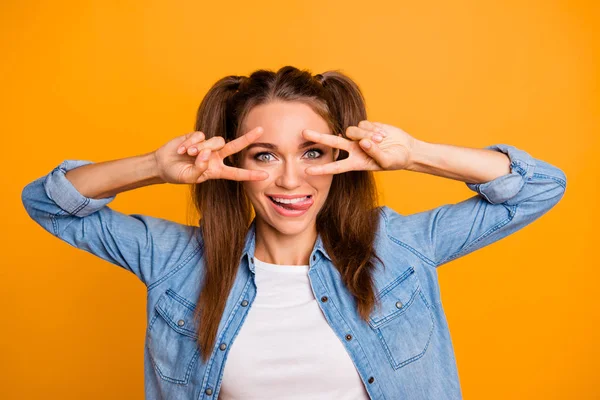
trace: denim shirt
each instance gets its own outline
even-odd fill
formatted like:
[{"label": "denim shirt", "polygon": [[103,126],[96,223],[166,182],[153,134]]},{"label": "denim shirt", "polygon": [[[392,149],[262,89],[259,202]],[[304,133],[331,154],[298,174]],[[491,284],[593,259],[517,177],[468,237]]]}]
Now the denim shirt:
[{"label": "denim shirt", "polygon": [[[461,399],[462,395],[449,329],[441,301],[437,273],[437,267],[499,240],[524,227],[550,210],[564,196],[566,177],[562,170],[510,145],[497,144],[485,148],[506,153],[510,159],[510,173],[481,184],[465,184],[477,194],[460,202],[409,215],[403,215],[386,206],[379,207],[380,223],[376,233],[375,250],[385,264],[377,262],[373,277],[376,293],[382,306],[373,310],[367,323],[361,319],[355,309],[356,303],[344,285],[319,235],[310,254],[308,274],[314,296],[326,320],[347,351],[372,399],[394,399],[427,400]],[[200,228],[140,214],[124,214],[106,206],[115,198],[93,199],[81,195],[64,176],[66,171],[92,162],[77,160],[65,160],[48,174],[28,184],[22,191],[22,201],[29,216],[47,231],[73,246],[91,253],[136,275],[147,286],[147,327],[145,336],[144,381],[146,399],[217,399],[227,355],[255,299],[256,287],[254,282],[255,220],[250,225],[235,281],[219,324],[216,343],[208,362],[202,362],[196,340],[200,327],[194,326],[193,313],[203,277],[203,245]]]}]

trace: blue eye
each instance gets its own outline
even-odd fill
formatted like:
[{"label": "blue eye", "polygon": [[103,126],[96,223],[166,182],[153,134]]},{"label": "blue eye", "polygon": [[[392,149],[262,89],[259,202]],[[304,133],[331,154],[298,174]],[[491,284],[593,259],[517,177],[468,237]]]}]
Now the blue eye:
[{"label": "blue eye", "polygon": [[308,150],[307,153],[312,152],[318,153],[318,156],[314,157],[310,157],[313,159],[320,158],[320,157],[323,153],[320,149],[316,148],[312,148]]},{"label": "blue eye", "polygon": [[263,162],[268,162],[261,159],[259,158],[263,155],[267,155],[272,156],[272,154],[267,152],[260,152],[262,153],[257,153],[254,157],[255,160]]},{"label": "blue eye", "polygon": [[[264,155],[265,156],[273,156],[272,153],[268,152],[261,152],[256,154],[253,158],[258,161],[266,163],[267,163],[273,160],[267,160],[259,158]],[[309,157],[309,159],[313,159],[312,160],[320,158],[323,154],[323,151],[317,148],[312,148],[308,150],[305,154],[312,152],[314,152],[318,154],[318,155],[313,157]]]}]

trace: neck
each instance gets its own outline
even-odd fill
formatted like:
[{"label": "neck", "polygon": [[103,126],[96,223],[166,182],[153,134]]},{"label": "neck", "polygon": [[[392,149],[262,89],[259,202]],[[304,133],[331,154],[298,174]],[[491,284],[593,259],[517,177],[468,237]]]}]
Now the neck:
[{"label": "neck", "polygon": [[257,218],[256,223],[256,230],[255,255],[258,259],[267,263],[286,265],[308,265],[310,254],[317,238],[316,223],[303,231],[291,235],[280,232],[263,221]]}]

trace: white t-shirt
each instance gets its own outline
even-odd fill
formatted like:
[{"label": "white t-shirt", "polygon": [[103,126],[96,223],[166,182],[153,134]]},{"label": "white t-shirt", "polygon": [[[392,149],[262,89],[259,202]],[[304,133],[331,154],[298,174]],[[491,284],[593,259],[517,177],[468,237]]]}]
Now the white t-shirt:
[{"label": "white t-shirt", "polygon": [[254,257],[257,289],[256,297],[229,351],[225,366],[218,400],[291,399],[332,400],[364,400],[369,398],[362,381],[348,353],[327,322],[313,294],[308,277],[309,265],[277,265],[263,262]]}]

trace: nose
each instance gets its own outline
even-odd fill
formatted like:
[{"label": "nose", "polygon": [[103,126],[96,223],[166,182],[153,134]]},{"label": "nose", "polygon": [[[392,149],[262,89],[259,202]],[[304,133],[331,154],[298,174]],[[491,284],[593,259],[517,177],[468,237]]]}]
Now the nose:
[{"label": "nose", "polygon": [[307,166],[305,165],[298,164],[287,162],[281,164],[281,166],[277,172],[277,177],[275,180],[275,184],[279,186],[288,190],[292,190],[302,185],[305,178],[304,168]]}]

